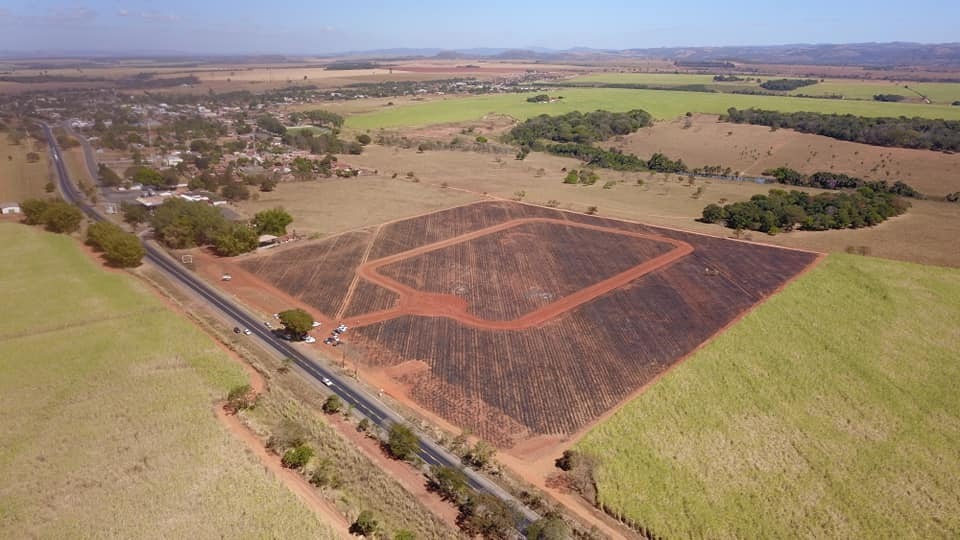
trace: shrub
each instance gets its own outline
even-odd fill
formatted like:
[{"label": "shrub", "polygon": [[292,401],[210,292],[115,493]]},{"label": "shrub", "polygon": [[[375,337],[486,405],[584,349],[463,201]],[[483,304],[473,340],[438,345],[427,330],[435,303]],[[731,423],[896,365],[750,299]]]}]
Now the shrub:
[{"label": "shrub", "polygon": [[357,136],[357,142],[362,145],[365,146],[371,143],[372,141],[371,137],[367,134],[364,133]]},{"label": "shrub", "polygon": [[406,460],[415,456],[419,449],[419,440],[411,428],[403,424],[398,423],[394,423],[389,430],[388,440],[386,444],[391,455],[397,459]]},{"label": "shrub", "polygon": [[342,408],[343,404],[342,400],[338,396],[334,394],[329,396],[322,405],[322,409],[325,413],[329,414],[333,414],[339,412]]},{"label": "shrub", "polygon": [[593,215],[597,213],[598,211],[598,207],[596,206],[589,206],[585,212],[589,215]]},{"label": "shrub", "polygon": [[248,384],[234,386],[228,393],[226,406],[228,410],[235,413],[236,411],[247,409],[253,406],[256,397],[251,386]]},{"label": "shrub", "polygon": [[312,448],[305,444],[301,444],[286,451],[281,460],[283,466],[290,469],[302,469],[309,461],[314,453]]},{"label": "shrub", "polygon": [[369,510],[363,510],[354,522],[350,527],[349,531],[353,534],[365,536],[370,536],[377,531],[379,525],[373,513]]}]

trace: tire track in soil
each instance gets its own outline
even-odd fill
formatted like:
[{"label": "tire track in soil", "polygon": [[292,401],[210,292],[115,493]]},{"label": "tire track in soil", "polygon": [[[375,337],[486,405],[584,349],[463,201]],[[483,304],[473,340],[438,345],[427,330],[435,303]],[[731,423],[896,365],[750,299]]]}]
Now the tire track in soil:
[{"label": "tire track in soil", "polygon": [[[356,272],[348,288],[345,296],[339,308],[334,315],[334,320],[342,320],[344,313],[347,309],[352,299],[358,284],[361,278],[359,272]],[[372,250],[373,246],[383,227],[382,223],[376,227],[371,236],[359,263],[359,266],[364,265],[367,261]]]}]

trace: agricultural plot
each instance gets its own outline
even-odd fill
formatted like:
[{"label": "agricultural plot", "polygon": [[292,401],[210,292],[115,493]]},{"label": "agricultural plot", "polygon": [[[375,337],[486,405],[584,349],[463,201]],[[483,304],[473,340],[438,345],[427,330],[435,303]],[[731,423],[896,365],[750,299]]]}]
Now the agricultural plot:
[{"label": "agricultural plot", "polygon": [[[345,306],[315,305],[328,316],[344,309],[353,347],[362,352],[367,370],[396,379],[420,406],[505,448],[524,438],[540,435],[564,436],[575,432],[649,382],[815,260],[816,254],[743,243],[509,202],[487,202],[458,207],[380,226],[363,262],[352,256],[338,259],[334,269],[316,269],[317,260],[308,255],[335,240],[299,247],[267,257],[250,271],[283,266],[268,259],[282,255],[290,270],[259,275],[289,294],[305,300],[304,292],[314,281],[297,277],[318,272],[341,272],[338,283],[362,276]],[[362,250],[354,245],[360,236],[345,244],[352,254]],[[412,359],[425,368],[403,371]]]},{"label": "agricultural plot", "polygon": [[751,313],[588,434],[576,446],[598,459],[596,479],[599,504],[663,537],[744,538],[881,538],[885,537],[948,538],[960,533],[960,462],[956,458],[960,440],[960,395],[955,388],[960,375],[957,353],[960,348],[960,270],[840,254],[832,256]]},{"label": "agricultural plot", "polygon": [[556,115],[574,111],[590,111],[600,109],[621,113],[633,109],[645,109],[657,119],[674,119],[688,112],[715,114],[722,114],[732,107],[740,109],[755,108],[785,112],[807,112],[849,114],[868,117],[910,117],[960,119],[960,108],[946,104],[896,103],[856,100],[848,100],[695,92],[664,90],[643,90],[600,88],[563,88],[559,93],[565,98],[551,103],[527,103],[527,94],[507,94],[460,98],[447,98],[409,104],[402,104],[372,112],[348,116],[346,126],[357,130],[423,126],[445,123],[476,121],[491,113],[508,115],[521,121],[542,114]]}]

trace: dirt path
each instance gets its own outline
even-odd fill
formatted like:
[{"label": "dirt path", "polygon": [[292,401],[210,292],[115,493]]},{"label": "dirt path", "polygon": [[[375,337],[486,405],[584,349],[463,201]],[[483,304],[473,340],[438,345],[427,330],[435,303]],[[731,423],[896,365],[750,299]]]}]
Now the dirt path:
[{"label": "dirt path", "polygon": [[336,509],[333,505],[326,500],[297,472],[284,468],[279,457],[268,451],[259,438],[250,431],[239,418],[226,412],[220,403],[215,408],[216,417],[226,426],[233,435],[245,443],[250,450],[264,465],[271,472],[306,505],[314,512],[342,538],[351,538],[347,521]]},{"label": "dirt path", "polygon": [[[342,320],[344,313],[350,304],[353,295],[360,279],[359,273],[355,273],[342,302],[334,317],[337,320]],[[364,265],[367,261],[377,238],[384,225],[377,226],[368,242],[359,264]]]},{"label": "dirt path", "polygon": [[[561,314],[649,273],[669,265],[693,252],[694,248],[686,242],[652,234],[624,231],[596,225],[577,223],[551,218],[524,218],[509,221],[452,238],[430,244],[360,265],[356,274],[371,282],[377,284],[398,294],[400,299],[396,308],[355,317],[348,320],[347,324],[354,327],[367,325],[405,315],[440,316],[451,318],[463,324],[484,329],[521,330],[537,326]],[[481,318],[469,313],[466,301],[454,295],[422,292],[377,273],[378,268],[427,253],[528,223],[547,223],[587,229],[670,244],[676,247],[669,252],[569,295],[516,319],[508,321],[493,321]]]}]

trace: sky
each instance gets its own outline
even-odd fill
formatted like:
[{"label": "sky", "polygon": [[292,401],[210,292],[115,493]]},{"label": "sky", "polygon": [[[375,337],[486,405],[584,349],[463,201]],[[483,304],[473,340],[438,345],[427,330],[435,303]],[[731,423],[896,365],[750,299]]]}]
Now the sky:
[{"label": "sky", "polygon": [[400,3],[371,0],[272,0],[252,2],[245,0],[77,0],[71,3],[43,0],[1,0],[0,5],[0,51],[108,52],[112,53],[169,52],[200,54],[310,54],[392,48],[519,48],[540,47],[558,49],[581,47],[617,49],[681,46],[703,46],[910,41],[928,43],[960,41],[960,1],[916,0],[906,3],[883,0],[807,0],[786,3],[773,0],[674,0],[659,2],[615,0],[570,1],[489,0],[470,2],[451,0],[408,0]]}]

